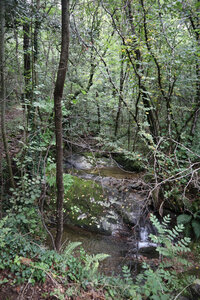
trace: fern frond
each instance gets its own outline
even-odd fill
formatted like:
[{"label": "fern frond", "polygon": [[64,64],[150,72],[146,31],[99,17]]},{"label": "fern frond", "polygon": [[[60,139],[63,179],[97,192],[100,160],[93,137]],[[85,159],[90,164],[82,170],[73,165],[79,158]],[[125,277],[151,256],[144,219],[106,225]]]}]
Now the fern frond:
[{"label": "fern frond", "polygon": [[82,244],[81,242],[71,242],[71,244],[70,242],[64,251],[63,255],[64,255],[65,258],[67,258],[71,255],[75,248],[76,248]]},{"label": "fern frond", "polygon": [[83,270],[83,272],[86,272],[88,278],[93,276],[98,270],[99,266],[99,262],[104,260],[105,259],[111,255],[100,253],[100,254],[92,255],[87,255],[86,258],[85,262],[85,266]]}]

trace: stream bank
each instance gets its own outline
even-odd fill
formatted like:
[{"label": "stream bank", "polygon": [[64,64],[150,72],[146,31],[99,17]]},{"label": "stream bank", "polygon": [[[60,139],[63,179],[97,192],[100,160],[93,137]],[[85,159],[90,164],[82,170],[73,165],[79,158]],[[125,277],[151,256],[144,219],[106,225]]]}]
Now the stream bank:
[{"label": "stream bank", "polygon": [[104,263],[103,269],[106,274],[110,274],[113,272],[117,274],[124,264],[128,265],[134,269],[132,265],[135,258],[140,256],[156,257],[155,250],[156,245],[150,242],[149,236],[154,230],[145,211],[146,210],[147,187],[143,179],[144,173],[126,171],[110,157],[97,157],[89,152],[69,155],[65,160],[65,172],[71,174],[74,182],[65,196],[64,211],[64,219],[65,223],[63,240],[76,241],[81,241],[84,249],[90,254],[105,253],[111,255]]}]

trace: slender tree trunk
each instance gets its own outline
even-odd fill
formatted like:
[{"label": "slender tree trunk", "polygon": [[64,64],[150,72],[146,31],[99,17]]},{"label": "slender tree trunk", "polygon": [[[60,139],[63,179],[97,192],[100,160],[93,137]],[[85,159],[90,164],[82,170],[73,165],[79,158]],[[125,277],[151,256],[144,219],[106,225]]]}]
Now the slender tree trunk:
[{"label": "slender tree trunk", "polygon": [[152,135],[154,141],[156,144],[156,138],[158,135],[158,129],[156,125],[156,119],[149,100],[148,98],[147,91],[144,85],[142,78],[144,72],[141,62],[142,64],[142,55],[138,45],[134,23],[134,21],[131,4],[131,0],[128,0],[127,3],[126,9],[126,13],[130,27],[133,38],[133,49],[135,53],[136,61],[135,59],[136,64],[134,63],[133,62],[131,57],[130,56],[130,52],[128,52],[129,57],[131,64],[132,64],[138,79],[138,84],[140,91],[141,96],[144,107],[148,110],[147,119],[148,124],[149,122],[149,129]]},{"label": "slender tree trunk", "polygon": [[130,147],[131,135],[131,129],[130,131],[131,127],[131,117],[130,113],[127,114],[129,114],[128,129],[127,135],[128,139],[128,151],[130,151]]},{"label": "slender tree trunk", "polygon": [[4,44],[5,26],[5,2],[4,0],[0,0],[0,93],[1,113],[1,127],[2,139],[6,156],[6,159],[8,168],[10,183],[13,188],[15,188],[15,186],[12,169],[11,160],[10,158],[8,145],[6,132],[5,123],[5,106],[6,102],[5,83],[5,79],[4,75],[5,67],[5,48]]},{"label": "slender tree trunk", "polygon": [[122,54],[120,58],[121,60],[120,77],[120,85],[119,92],[120,92],[119,94],[118,109],[115,121],[115,133],[114,131],[115,138],[117,135],[117,134],[119,126],[120,112],[121,114],[122,100],[123,100],[122,97],[124,96],[122,96],[124,81],[124,63],[123,56]]},{"label": "slender tree trunk", "polygon": [[96,94],[96,100],[97,110],[98,124],[98,133],[100,133],[101,129],[101,114],[99,102],[99,97],[98,99],[99,96],[97,91]]},{"label": "slender tree trunk", "polygon": [[62,124],[62,107],[61,100],[62,100],[64,84],[66,75],[68,59],[69,45],[69,0],[61,0],[62,10],[62,35],[61,50],[59,66],[57,74],[57,78],[54,93],[54,100],[55,122],[56,149],[56,174],[57,196],[57,229],[55,241],[56,250],[60,251],[61,247],[61,243],[63,231],[63,201],[64,197],[63,174],[63,147]]},{"label": "slender tree trunk", "polygon": [[30,26],[29,22],[25,22],[27,23],[24,23],[23,28],[24,36],[23,41],[24,59],[24,71],[25,89],[25,98],[28,100],[30,100],[31,96],[31,64],[30,45]]},{"label": "slender tree trunk", "polygon": [[34,50],[33,53],[33,81],[34,87],[37,86],[38,82],[37,73],[35,65],[37,64],[38,58],[39,49],[38,40],[39,31],[41,23],[40,18],[39,20],[40,6],[40,0],[36,0],[36,18],[34,28],[33,45]]},{"label": "slender tree trunk", "polygon": [[[192,141],[190,142],[193,142],[193,138],[194,136],[198,118],[200,111],[200,66],[199,57],[197,57],[196,62],[196,100],[195,98],[196,106],[196,111],[194,115],[191,127],[190,134],[192,138]],[[200,0],[197,0],[196,3],[197,10],[196,15],[196,27],[191,21],[192,25],[192,26],[195,32],[195,34],[198,50],[200,47]]]},{"label": "slender tree trunk", "polygon": [[[23,25],[23,35],[24,33],[23,40],[24,62],[24,74],[25,90],[24,94],[22,98],[23,102],[24,116],[26,121],[24,133],[24,137],[27,144],[28,130],[30,119],[30,113],[32,100],[32,96],[31,89],[32,89],[31,82],[31,63],[30,44],[30,25],[28,21],[26,21]],[[28,104],[27,106],[25,105]]]}]

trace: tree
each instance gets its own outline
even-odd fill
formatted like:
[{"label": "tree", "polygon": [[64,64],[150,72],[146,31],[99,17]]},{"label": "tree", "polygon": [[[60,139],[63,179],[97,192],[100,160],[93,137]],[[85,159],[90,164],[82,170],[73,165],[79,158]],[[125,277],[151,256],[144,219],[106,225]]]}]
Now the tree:
[{"label": "tree", "polygon": [[5,26],[5,1],[3,0],[1,1],[0,2],[0,92],[1,112],[1,130],[3,143],[6,156],[6,159],[7,163],[11,186],[14,188],[15,186],[12,169],[11,160],[9,153],[9,151],[6,132],[5,123],[5,107],[6,97],[5,82],[5,78],[4,74],[5,70],[5,48],[4,44]]},{"label": "tree", "polygon": [[67,68],[69,48],[69,0],[61,0],[62,10],[62,33],[61,50],[60,59],[54,93],[54,100],[55,122],[56,149],[56,174],[57,196],[57,229],[55,241],[55,244],[57,251],[60,251],[61,246],[61,242],[63,230],[63,201],[64,197],[63,174],[63,146],[62,123],[62,98]]}]

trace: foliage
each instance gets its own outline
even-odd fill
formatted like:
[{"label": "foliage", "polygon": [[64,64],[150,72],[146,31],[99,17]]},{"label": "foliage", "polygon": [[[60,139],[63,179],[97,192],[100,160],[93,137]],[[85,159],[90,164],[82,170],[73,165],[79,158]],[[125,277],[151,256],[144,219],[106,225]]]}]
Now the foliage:
[{"label": "foliage", "polygon": [[[39,254],[40,250],[40,244],[45,236],[42,229],[42,225],[38,209],[38,204],[41,193],[41,179],[40,177],[29,179],[28,175],[24,175],[22,179],[17,182],[17,188],[12,190],[12,196],[9,202],[10,207],[7,211],[7,216],[1,220],[0,237],[1,241],[0,245],[1,249],[0,268],[3,269],[7,268],[11,270],[11,272],[19,275],[18,280],[26,280],[30,277],[36,277],[38,280],[41,276],[40,271],[35,273],[27,268],[25,265],[21,264],[19,257],[33,257]],[[40,240],[38,246],[31,242],[32,239]]]},{"label": "foliage", "polygon": [[39,199],[41,195],[41,187],[42,181],[39,176],[35,178],[30,179],[27,173],[26,175],[17,182],[17,189],[11,189],[12,193],[12,197],[10,199],[10,209],[7,210],[7,220],[6,224],[10,224],[11,228],[16,231],[20,232],[22,234],[40,235],[42,231],[41,230],[41,222],[39,214],[38,207]]},{"label": "foliage", "polygon": [[104,254],[100,253],[101,254],[91,255],[86,255],[85,262],[85,267],[83,269],[83,273],[87,276],[87,280],[89,280],[95,282],[94,279],[99,267],[99,263],[104,260],[109,256],[108,254]]},{"label": "foliage", "polygon": [[135,152],[129,151],[124,148],[120,142],[116,141],[109,141],[111,140],[104,138],[106,137],[98,137],[97,139],[100,146],[104,145],[103,146],[103,149],[108,152],[110,152],[115,160],[126,169],[130,171],[138,171],[136,172],[144,171],[146,167],[145,166],[147,162],[145,158],[141,156],[140,152],[136,151]]},{"label": "foliage", "polygon": [[144,273],[139,275],[137,278],[138,285],[141,285],[143,281],[144,283],[141,288],[143,294],[150,299],[171,299],[175,292],[183,290],[185,286],[194,282],[194,278],[181,276],[177,276],[177,272],[170,268],[174,266],[182,265],[183,270],[190,266],[188,260],[184,257],[184,253],[190,252],[189,243],[190,243],[190,239],[186,237],[182,238],[180,236],[184,229],[182,224],[178,225],[171,229],[169,229],[169,226],[171,219],[168,215],[164,217],[162,223],[159,222],[157,218],[153,215],[151,215],[151,219],[152,223],[157,230],[158,234],[156,235],[150,235],[152,241],[157,244],[157,250],[162,259],[158,266],[155,270],[145,263],[143,264],[143,268],[145,269]]},{"label": "foliage", "polygon": [[190,285],[196,281],[194,277],[178,274],[171,266],[182,266],[182,270],[189,267],[188,261],[180,256],[190,251],[188,246],[190,241],[188,238],[179,238],[183,231],[183,225],[178,225],[169,230],[170,216],[165,216],[161,224],[156,217],[152,215],[151,220],[158,233],[157,235],[151,235],[152,241],[157,244],[157,249],[162,259],[157,267],[153,267],[144,262],[143,266],[144,272],[138,275],[135,282],[130,271],[126,265],[122,268],[123,277],[108,277],[99,273],[98,268],[100,262],[109,256],[105,254],[87,255],[82,248],[75,253],[74,250],[82,244],[78,242],[68,244],[68,245],[60,255],[54,251],[45,249],[36,241],[32,242],[29,235],[23,235],[13,231],[12,224],[8,223],[6,218],[1,221],[0,238],[1,255],[0,262],[0,268],[9,270],[16,275],[16,279],[12,282],[28,282],[33,284],[37,281],[45,281],[46,276],[51,276],[63,286],[62,291],[55,290],[53,295],[57,295],[61,299],[67,296],[78,295],[82,289],[87,290],[88,286],[92,286],[97,291],[103,287],[104,293],[108,299],[156,299],[171,299],[171,297],[184,290],[185,287]]},{"label": "foliage", "polygon": [[[56,165],[49,157],[48,162],[46,169],[46,180],[49,185],[53,191],[56,187]],[[72,185],[73,183],[73,177],[69,174],[65,174],[67,173],[63,174],[63,178],[64,190],[66,194]]]},{"label": "foliage", "polygon": [[[149,146],[152,152],[149,156],[149,160],[154,163],[149,163],[149,167],[146,175],[146,180],[152,182],[152,191],[159,190],[159,196],[157,200],[158,204],[154,200],[154,207],[159,210],[161,203],[161,199],[164,199],[165,206],[177,212],[183,211],[184,209],[193,211],[194,212],[197,210],[194,203],[198,204],[199,183],[198,185],[199,180],[198,159],[198,153],[194,152],[183,144],[169,138],[161,137],[155,146]],[[195,201],[191,198],[194,197]]]},{"label": "foliage", "polygon": [[[177,241],[178,237],[180,237],[180,233],[183,232],[184,228],[183,224],[179,224],[172,229],[168,228],[171,221],[171,219],[169,215],[165,216],[163,219],[162,225],[153,214],[152,216],[151,214],[151,219],[152,223],[156,228],[158,232],[158,237],[154,235],[150,235],[151,240],[155,243],[158,243],[157,251],[158,251],[160,255],[163,255],[170,258],[174,257],[180,253],[183,253],[191,251],[190,250],[188,246],[191,241],[190,238],[186,237],[182,238]],[[164,243],[164,247],[162,246]]]},{"label": "foliage", "polygon": [[[72,150],[86,147],[88,135],[92,145],[112,154],[115,160],[128,170],[147,170],[146,179],[150,190],[148,200],[152,195],[154,209],[161,213],[163,206],[182,213],[178,218],[178,225],[173,229],[168,229],[169,219],[165,218],[161,224],[152,216],[152,221],[157,229],[159,235],[150,237],[158,245],[157,249],[161,257],[168,258],[167,267],[163,260],[156,270],[146,264],[144,273],[138,281],[143,290],[133,283],[128,269],[123,267],[124,279],[116,278],[101,278],[96,275],[99,261],[106,256],[89,257],[82,252],[80,261],[74,258],[71,251],[77,245],[72,245],[63,256],[46,250],[39,245],[44,237],[38,205],[41,199],[43,186],[47,183],[53,199],[55,191],[55,147],[53,118],[54,114],[52,101],[58,57],[60,53],[61,6],[58,1],[42,1],[6,0],[5,49],[6,58],[4,70],[6,107],[14,110],[16,103],[22,111],[19,119],[12,123],[7,114],[8,146],[13,162],[12,166],[16,177],[17,188],[9,192],[7,170],[4,161],[1,165],[2,200],[1,215],[7,216],[0,221],[0,246],[1,250],[0,267],[10,269],[22,281],[44,280],[48,272],[80,284],[94,279],[96,286],[100,283],[104,286],[107,298],[136,299],[146,298],[157,299],[166,299],[185,284],[168,268],[174,263],[186,264],[179,254],[187,252],[189,240],[178,235],[183,233],[183,223],[188,236],[199,238],[200,234],[199,191],[200,126],[199,111],[200,88],[199,77],[199,1],[149,1],[127,1],[126,5],[121,1],[84,1],[79,6],[76,1],[71,1],[70,11],[71,15],[70,60],[68,71],[68,79],[65,83],[62,102],[63,124],[63,135],[66,147]],[[65,196],[65,210],[70,213],[71,219],[79,219],[81,226],[86,220],[91,225],[100,215],[104,196],[98,187],[64,174]],[[90,199],[90,205],[86,205],[85,197]],[[95,211],[95,217],[89,215],[91,211]],[[70,297],[75,291],[68,289]],[[42,178],[45,172],[46,183]],[[157,198],[152,194],[158,192]]]},{"label": "foliage", "polygon": [[200,212],[199,210],[191,214],[182,214],[177,217],[177,223],[179,224],[183,224],[185,228],[185,232],[187,236],[192,236],[193,233],[196,239],[199,239],[200,235]]},{"label": "foliage", "polygon": [[7,235],[11,229],[7,227],[4,226],[7,220],[7,217],[4,217],[6,218],[0,220],[0,247],[4,247],[5,245],[5,239]]},{"label": "foliage", "polygon": [[[89,256],[82,250],[80,250],[80,258],[73,256],[74,249],[78,247],[82,243],[69,243],[62,255],[52,250],[47,250],[36,241],[32,242],[29,236],[14,233],[9,226],[9,223],[0,230],[1,238],[0,242],[1,248],[0,269],[6,269],[16,276],[13,283],[28,282],[33,284],[37,281],[43,281],[43,283],[48,275],[58,279],[61,275],[65,282],[72,281],[86,286],[88,281],[93,281],[96,275],[100,261],[101,261],[109,255],[99,254],[95,256]],[[9,233],[5,236],[1,234],[7,232]]]},{"label": "foliage", "polygon": [[[136,281],[134,280],[130,271],[126,265],[122,268],[123,277],[110,277],[97,275],[97,273],[92,273],[92,277],[89,277],[91,281],[90,284],[97,288],[104,287],[105,294],[108,299],[139,299],[137,300],[146,299],[167,299],[171,299],[176,296],[179,292],[182,293],[186,287],[196,282],[194,276],[189,276],[178,274],[172,267],[178,267],[181,263],[182,269],[188,268],[189,264],[187,260],[181,257],[190,250],[188,246],[191,239],[179,237],[183,231],[183,226],[179,225],[169,230],[170,219],[169,215],[164,218],[162,223],[159,222],[156,217],[152,215],[151,220],[158,232],[157,236],[153,235],[151,237],[153,242],[156,242],[158,251],[162,258],[162,259],[157,267],[152,267],[146,263],[143,263],[144,272],[138,275]],[[77,286],[68,291],[63,295],[77,295],[78,293]],[[86,265],[83,269],[88,271],[90,268],[90,261],[94,261],[92,257],[86,260]],[[84,277],[80,276],[82,284],[83,287],[87,287],[88,279],[84,282]],[[100,257],[104,257],[104,255],[97,255],[95,260]],[[72,277],[75,281],[76,276]]]}]

